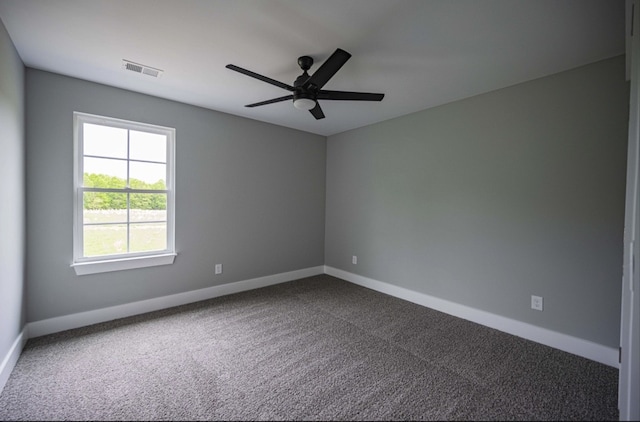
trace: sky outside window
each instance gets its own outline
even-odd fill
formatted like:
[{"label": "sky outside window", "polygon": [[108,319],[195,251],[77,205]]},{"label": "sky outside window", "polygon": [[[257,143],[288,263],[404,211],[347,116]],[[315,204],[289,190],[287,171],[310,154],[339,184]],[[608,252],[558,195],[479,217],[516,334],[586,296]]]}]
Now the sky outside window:
[{"label": "sky outside window", "polygon": [[[85,156],[89,155],[104,158],[84,157],[84,173],[104,174],[126,179],[126,165],[127,153],[127,129],[84,123],[83,130],[83,147]],[[131,130],[129,136],[129,171],[130,177],[152,184],[162,180],[166,182],[166,135]],[[152,161],[153,163],[135,161],[135,160]]]}]

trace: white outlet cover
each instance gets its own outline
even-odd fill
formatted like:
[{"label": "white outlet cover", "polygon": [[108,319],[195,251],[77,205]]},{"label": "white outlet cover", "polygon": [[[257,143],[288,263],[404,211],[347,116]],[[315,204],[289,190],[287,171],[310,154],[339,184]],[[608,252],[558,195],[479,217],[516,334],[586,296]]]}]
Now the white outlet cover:
[{"label": "white outlet cover", "polygon": [[357,256],[352,256],[352,264],[357,264]]},{"label": "white outlet cover", "polygon": [[216,264],[215,267],[215,274],[221,274],[222,272],[222,264]]},{"label": "white outlet cover", "polygon": [[543,298],[539,296],[536,296],[532,295],[531,298],[531,307],[532,309],[542,311],[543,309]]}]

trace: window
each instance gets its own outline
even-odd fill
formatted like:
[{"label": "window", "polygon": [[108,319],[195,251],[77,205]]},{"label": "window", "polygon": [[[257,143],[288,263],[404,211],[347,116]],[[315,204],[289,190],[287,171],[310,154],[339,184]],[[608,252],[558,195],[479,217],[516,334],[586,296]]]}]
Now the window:
[{"label": "window", "polygon": [[74,138],[75,154],[74,177],[74,257],[72,266],[78,275],[143,267],[173,263],[176,254],[174,245],[175,191],[175,129],[75,112],[74,117]]}]

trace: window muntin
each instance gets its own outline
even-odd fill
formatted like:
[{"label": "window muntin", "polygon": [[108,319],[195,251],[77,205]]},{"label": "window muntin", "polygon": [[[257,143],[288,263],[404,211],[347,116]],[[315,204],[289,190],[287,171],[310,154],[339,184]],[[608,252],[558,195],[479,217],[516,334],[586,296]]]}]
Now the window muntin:
[{"label": "window muntin", "polygon": [[74,264],[110,261],[158,255],[175,254],[174,243],[175,129],[80,113],[74,113],[75,163]]}]

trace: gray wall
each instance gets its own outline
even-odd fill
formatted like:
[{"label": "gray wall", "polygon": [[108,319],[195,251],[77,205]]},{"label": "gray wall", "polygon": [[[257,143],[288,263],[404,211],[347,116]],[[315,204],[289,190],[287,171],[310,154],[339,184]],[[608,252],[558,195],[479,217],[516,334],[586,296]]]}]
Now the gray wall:
[{"label": "gray wall", "polygon": [[[325,182],[326,138],[319,136],[46,72],[27,68],[27,244],[28,320],[32,321],[167,295],[243,280],[322,265],[324,261]],[[172,127],[176,128],[176,246],[179,254],[173,265],[76,277],[70,265],[72,258],[72,187],[73,155],[72,112],[77,111]],[[224,264],[224,275],[213,276],[214,263]]]},{"label": "gray wall", "polygon": [[[629,85],[624,81],[625,65],[623,56],[329,137],[327,143],[327,209],[325,255],[326,265],[437,297],[616,348],[619,343],[622,250]],[[544,296],[544,312],[530,310],[530,295]],[[351,255],[358,255],[358,265],[351,265]]]},{"label": "gray wall", "polygon": [[24,89],[24,67],[1,21],[0,23],[0,202],[0,361],[5,357],[24,326],[25,320],[25,281],[24,277],[25,257],[25,180]]}]

